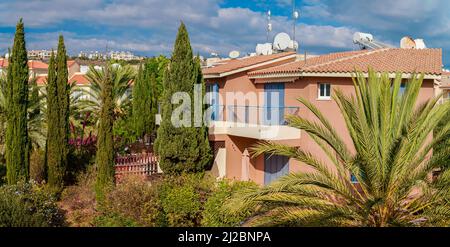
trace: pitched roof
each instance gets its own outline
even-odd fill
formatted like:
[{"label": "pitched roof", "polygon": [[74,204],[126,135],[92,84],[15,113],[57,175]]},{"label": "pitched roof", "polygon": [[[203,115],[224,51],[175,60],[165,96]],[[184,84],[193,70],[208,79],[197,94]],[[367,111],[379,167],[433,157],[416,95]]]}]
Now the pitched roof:
[{"label": "pitched roof", "polygon": [[255,76],[281,74],[298,73],[306,72],[313,73],[351,73],[356,70],[367,72],[369,67],[378,72],[388,72],[393,73],[397,72],[406,73],[423,73],[431,75],[440,75],[442,72],[442,49],[412,49],[387,48],[383,49],[354,51],[335,53],[315,57],[305,60],[293,62],[283,65],[255,71],[249,73],[250,76]]},{"label": "pitched roof", "polygon": [[77,85],[86,85],[90,83],[90,82],[86,76],[85,74],[81,73],[75,73],[69,80],[68,82],[71,84],[75,82],[76,82]]},{"label": "pitched roof", "polygon": [[244,69],[251,66],[255,66],[262,65],[267,63],[274,62],[280,59],[287,59],[292,57],[296,53],[292,52],[285,52],[269,55],[264,55],[254,56],[243,58],[230,60],[216,66],[212,67],[204,68],[202,73],[205,75],[216,75],[220,76],[220,74],[230,72],[241,69]]},{"label": "pitched roof", "polygon": [[67,62],[67,66],[70,67],[76,63],[76,61],[74,60],[68,60]]},{"label": "pitched roof", "polygon": [[[28,64],[29,69],[48,69],[48,65],[45,63],[41,61],[35,60],[30,60],[29,59]],[[8,67],[9,62],[8,61],[7,59],[0,59],[0,67]]]},{"label": "pitched roof", "polygon": [[36,76],[36,78],[37,82],[36,80],[37,85],[45,85],[47,80],[47,74],[43,75],[40,75]]},{"label": "pitched roof", "polygon": [[37,60],[29,60],[28,63],[28,67],[31,69],[48,69],[48,64],[45,63]]}]

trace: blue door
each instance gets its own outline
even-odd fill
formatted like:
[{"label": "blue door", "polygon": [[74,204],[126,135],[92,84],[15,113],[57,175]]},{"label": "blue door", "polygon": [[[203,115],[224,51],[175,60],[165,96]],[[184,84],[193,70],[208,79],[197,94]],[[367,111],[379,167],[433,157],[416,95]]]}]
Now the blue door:
[{"label": "blue door", "polygon": [[211,120],[216,121],[214,120],[219,120],[219,87],[218,83],[214,83],[214,84],[207,85],[207,92],[211,93],[210,96],[209,104],[213,107],[212,109]]},{"label": "blue door", "polygon": [[284,94],[285,88],[284,83],[270,83],[264,85],[264,93],[265,97],[264,100],[265,104],[264,111],[264,125],[282,125],[284,122]]},{"label": "blue door", "polygon": [[265,170],[264,177],[264,183],[265,185],[269,184],[280,177],[288,174],[289,172],[289,158],[285,156],[275,155],[269,156],[271,155],[265,154],[264,159],[264,172]]}]

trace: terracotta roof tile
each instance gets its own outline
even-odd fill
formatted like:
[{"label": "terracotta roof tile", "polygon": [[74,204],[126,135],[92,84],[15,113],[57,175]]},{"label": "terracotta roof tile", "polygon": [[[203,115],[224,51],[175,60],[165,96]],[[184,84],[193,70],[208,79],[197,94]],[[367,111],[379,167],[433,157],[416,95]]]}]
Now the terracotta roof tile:
[{"label": "terracotta roof tile", "polygon": [[376,71],[383,72],[422,73],[440,75],[442,72],[442,49],[412,49],[386,48],[386,49],[354,51],[328,54],[308,59],[305,61],[298,61],[283,65],[262,70],[253,71],[248,75],[260,75],[280,73],[298,73],[302,72],[321,73],[350,73],[359,70],[363,72],[367,72],[368,68],[372,68]]},{"label": "terracotta roof tile", "polygon": [[67,66],[70,67],[77,62],[74,60],[70,60],[68,61],[67,62]]},{"label": "terracotta roof tile", "polygon": [[36,60],[29,60],[28,63],[28,67],[31,69],[48,69],[48,65],[46,63]]},{"label": "terracotta roof tile", "polygon": [[70,84],[76,82],[77,85],[85,85],[90,83],[90,82],[86,76],[84,75],[86,74],[79,73],[75,73],[69,80],[69,82]]},{"label": "terracotta roof tile", "polygon": [[41,86],[46,84],[47,79],[47,75],[39,75],[36,77],[36,81],[37,85],[40,85]]},{"label": "terracotta roof tile", "polygon": [[[45,63],[41,61],[35,60],[29,60],[28,63],[28,67],[31,69],[48,69],[48,65]],[[0,59],[0,67],[8,67],[8,63],[9,64],[7,59]]]},{"label": "terracotta roof tile", "polygon": [[245,58],[230,60],[222,64],[216,66],[203,69],[203,73],[204,75],[213,74],[218,74],[228,72],[246,67],[255,65],[273,60],[295,54],[294,52],[283,52],[285,53],[280,53],[269,55],[262,55],[249,57]]}]

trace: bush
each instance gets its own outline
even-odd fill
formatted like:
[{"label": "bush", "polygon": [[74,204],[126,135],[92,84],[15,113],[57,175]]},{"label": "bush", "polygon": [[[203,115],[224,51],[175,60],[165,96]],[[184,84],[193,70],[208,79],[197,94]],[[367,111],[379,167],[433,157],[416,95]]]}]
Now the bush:
[{"label": "bush", "polygon": [[38,183],[42,183],[45,179],[45,151],[44,151],[40,149],[33,149],[31,153],[30,162],[30,178]]},{"label": "bush", "polygon": [[95,181],[96,175],[95,170],[93,166],[90,166],[86,172],[79,175],[77,179],[77,184],[75,185],[66,187],[62,194],[60,204],[61,206],[66,212],[67,221],[70,226],[79,226],[81,227],[94,226],[94,220],[98,215],[96,208],[96,202],[94,188]]},{"label": "bush", "polygon": [[203,208],[206,201],[211,192],[211,188],[213,187],[213,181],[210,177],[200,173],[201,174],[184,174],[177,176],[167,176],[159,187],[158,190],[160,194],[160,198],[168,226],[178,227],[195,226],[200,226]]},{"label": "bush", "polygon": [[32,183],[20,183],[16,185],[5,185],[0,188],[0,227],[36,227],[40,226],[44,227],[51,226],[64,226],[64,215],[57,205],[55,195],[49,192],[45,187]]},{"label": "bush", "polygon": [[161,212],[158,201],[158,195],[155,189],[157,188],[140,176],[124,176],[119,184],[112,190],[108,194],[102,204],[98,207],[101,214],[100,216],[96,218],[95,223],[98,226],[158,226],[157,215],[160,211]]},{"label": "bush", "polygon": [[240,226],[244,220],[251,216],[254,212],[250,208],[243,211],[235,212],[231,212],[223,207],[225,201],[231,198],[233,194],[250,187],[254,187],[258,186],[253,182],[249,182],[231,181],[223,180],[218,183],[216,188],[208,199],[205,204],[205,208],[202,214],[203,217],[202,222],[202,226],[219,227],[231,227]]},{"label": "bush", "polygon": [[193,186],[181,186],[169,189],[166,194],[162,199],[162,204],[164,212],[167,216],[168,224],[171,226],[182,226],[180,227],[198,226],[200,222],[199,221],[199,217],[201,214],[201,208],[200,197]]},{"label": "bush", "polygon": [[101,205],[98,205],[99,214],[95,219],[94,224],[98,226],[150,226],[154,227],[169,226],[200,226],[203,205],[209,195],[212,185],[211,181],[200,173],[195,175],[165,176],[152,181],[147,181],[143,178],[138,176],[126,176],[122,178],[120,183],[110,191]]}]

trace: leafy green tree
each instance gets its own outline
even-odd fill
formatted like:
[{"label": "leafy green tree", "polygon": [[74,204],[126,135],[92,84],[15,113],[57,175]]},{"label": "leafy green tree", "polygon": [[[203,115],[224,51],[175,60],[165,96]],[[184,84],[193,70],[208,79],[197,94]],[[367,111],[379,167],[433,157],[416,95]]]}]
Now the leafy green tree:
[{"label": "leafy green tree", "polygon": [[[196,172],[203,171],[210,162],[212,157],[211,150],[207,138],[207,130],[205,126],[199,127],[195,127],[193,123],[193,117],[191,119],[191,126],[185,126],[177,127],[173,126],[171,119],[172,113],[176,106],[171,104],[172,95],[177,92],[187,92],[193,100],[194,85],[200,83],[204,87],[200,69],[199,61],[194,59],[187,31],[185,25],[181,23],[175,43],[171,60],[164,79],[164,94],[162,100],[162,121],[157,133],[157,138],[155,142],[155,148],[160,160],[160,165],[164,172],[169,173]],[[190,102],[192,111],[191,117],[193,114],[193,102]]]},{"label": "leafy green tree", "polygon": [[46,161],[48,169],[48,182],[51,187],[59,189],[63,188],[68,161],[69,148],[68,144],[69,132],[69,102],[70,86],[68,83],[67,56],[63,36],[59,36],[59,40],[56,61],[52,52],[50,60],[48,77],[47,82],[47,100],[48,104],[47,109],[47,116],[48,130],[46,156]]},{"label": "leafy green tree", "polygon": [[29,152],[30,148],[29,144],[27,122],[28,98],[28,80],[29,75],[27,63],[28,63],[24,29],[22,20],[21,18],[16,27],[16,31],[14,39],[14,43],[9,61],[7,80],[5,90],[5,96],[7,115],[6,138],[6,147],[5,154],[7,169],[7,180],[9,184],[15,184],[20,180],[27,180],[29,176]]},{"label": "leafy green tree", "polygon": [[97,199],[101,200],[104,198],[106,189],[114,183],[114,151],[113,134],[114,112],[113,89],[114,78],[117,78],[117,74],[118,70],[114,70],[110,64],[107,64],[102,70],[101,75],[103,76],[95,78],[97,83],[101,84],[100,102],[101,102],[99,118],[98,133],[96,158],[97,174],[96,182],[95,186]]},{"label": "leafy green tree", "polygon": [[[262,142],[253,150],[255,156],[266,153],[287,156],[314,168],[315,172],[297,173],[289,174],[263,188],[243,193],[235,199],[249,206],[260,206],[260,211],[257,216],[250,220],[249,225],[330,226],[397,226],[448,225],[450,221],[450,170],[446,170],[436,179],[430,179],[430,175],[435,168],[449,165],[444,163],[447,153],[436,154],[432,159],[430,153],[435,143],[441,141],[449,132],[450,126],[449,122],[436,134],[431,142],[429,138],[438,123],[450,109],[450,102],[438,104],[438,98],[429,99],[423,104],[417,105],[417,99],[422,83],[423,77],[415,77],[408,82],[404,94],[400,95],[401,74],[392,81],[386,73],[379,77],[374,71],[370,71],[367,79],[360,72],[354,80],[355,92],[353,96],[344,94],[339,88],[335,90],[332,97],[340,109],[353,145],[347,146],[330,121],[318,110],[314,104],[302,98],[298,99],[318,120],[316,121],[296,116],[288,116],[290,126],[303,130],[311,137],[324,152],[325,157],[317,157],[301,148],[287,146],[271,142]],[[328,159],[332,166],[325,164],[323,158]],[[351,182],[351,173],[356,179],[357,183]],[[230,208],[235,208],[230,200]]]}]

